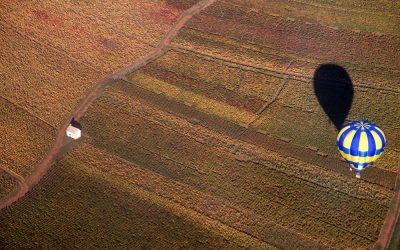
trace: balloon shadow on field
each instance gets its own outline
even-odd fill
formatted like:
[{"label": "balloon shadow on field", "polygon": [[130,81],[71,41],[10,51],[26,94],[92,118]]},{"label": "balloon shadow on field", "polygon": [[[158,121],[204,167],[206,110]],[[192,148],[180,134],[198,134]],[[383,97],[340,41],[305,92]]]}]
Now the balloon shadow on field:
[{"label": "balloon shadow on field", "polygon": [[350,76],[344,68],[335,64],[321,64],[316,70],[313,77],[314,87],[314,91],[319,103],[328,117],[335,126],[338,131],[341,129],[350,110],[352,104],[354,92],[352,82]]}]

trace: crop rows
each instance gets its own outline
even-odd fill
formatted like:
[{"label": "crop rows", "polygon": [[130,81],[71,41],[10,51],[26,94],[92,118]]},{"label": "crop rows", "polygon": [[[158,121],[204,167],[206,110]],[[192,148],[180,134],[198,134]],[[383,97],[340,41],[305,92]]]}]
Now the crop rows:
[{"label": "crop rows", "polygon": [[23,176],[28,176],[34,167],[43,157],[49,148],[54,139],[55,133],[55,129],[22,109],[17,107],[1,98],[0,99],[0,127],[3,132],[0,136],[0,163],[6,167],[14,171]]},{"label": "crop rows", "polygon": [[92,247],[109,248],[153,248],[157,247],[168,248],[186,248],[190,246],[201,248],[215,247],[238,248],[235,244],[213,234],[174,214],[162,207],[118,186],[122,181],[111,175],[106,176],[107,180],[100,178],[93,167],[98,155],[85,155],[84,160],[76,157],[67,157],[54,167],[39,186],[20,202],[0,213],[0,225],[3,230],[0,231],[0,238],[2,243],[16,248],[35,248],[39,246],[45,248],[78,248],[83,249]]},{"label": "crop rows", "polygon": [[[342,29],[333,29],[318,23],[306,24],[304,18],[286,20],[284,10],[269,14],[283,4],[272,0],[268,10],[260,7],[259,1],[229,3],[222,1],[213,6],[191,21],[178,37],[175,44],[196,55],[201,54],[221,59],[226,63],[233,62],[250,66],[270,74],[274,72],[283,73],[283,77],[296,78],[300,81],[290,80],[278,97],[277,102],[269,106],[253,126],[273,136],[286,138],[297,144],[316,149],[333,156],[338,155],[334,142],[337,132],[316,100],[312,84],[312,79],[319,64],[329,61],[337,62],[347,70],[355,89],[353,104],[347,119],[367,119],[380,125],[385,131],[388,141],[388,149],[375,166],[395,172],[397,165],[397,156],[400,149],[397,138],[399,133],[397,118],[400,114],[399,89],[398,82],[400,75],[396,62],[400,56],[398,52],[393,50],[400,44],[398,38],[387,35],[381,36],[369,33],[351,31],[349,27]],[[367,44],[377,44],[386,48],[382,54]],[[312,4],[295,3],[290,6],[304,5],[308,8],[317,8]],[[206,76],[203,81],[213,82],[217,80]],[[333,43],[325,41],[325,39],[337,42]],[[361,50],[368,52],[361,54]],[[334,50],[328,47],[335,46]],[[190,52],[186,57],[191,57]],[[370,58],[373,54],[374,60]]]},{"label": "crop rows", "polygon": [[[330,61],[337,61],[352,62],[357,64],[395,68],[399,65],[400,55],[397,48],[400,41],[398,37],[392,36],[381,36],[368,33],[367,34],[343,30],[338,30],[318,25],[308,25],[304,21],[298,20],[290,21],[283,17],[253,12],[244,6],[241,9],[224,2],[218,2],[189,23],[189,27],[199,29],[205,32],[218,34],[224,36],[273,48],[278,50],[291,52],[299,56],[305,56],[315,58],[319,58]],[[377,44],[372,48],[369,44]]]},{"label": "crop rows", "polygon": [[[139,115],[164,126],[172,128],[179,127],[178,133],[182,133],[201,143],[205,143],[211,146],[219,148],[224,151],[240,153],[246,158],[257,163],[262,162],[269,164],[279,162],[285,163],[275,168],[290,175],[294,175],[305,179],[312,182],[322,183],[327,187],[334,187],[342,191],[358,197],[366,198],[374,200],[378,199],[384,204],[388,204],[392,194],[382,190],[377,193],[377,189],[371,187],[381,187],[374,185],[370,185],[367,189],[364,186],[362,189],[367,191],[360,194],[358,185],[366,183],[357,181],[353,178],[346,177],[330,172],[325,172],[324,168],[308,164],[292,158],[283,156],[278,153],[262,150],[265,148],[275,150],[274,147],[265,147],[255,141],[266,139],[266,137],[259,133],[253,134],[260,139],[249,137],[248,139],[242,138],[251,145],[242,141],[236,141],[229,137],[238,138],[236,135],[241,134],[243,129],[239,126],[233,126],[227,122],[221,120],[218,122],[215,117],[195,111],[191,108],[173,101],[172,102],[167,98],[145,90],[131,83],[124,81],[119,81],[115,86],[112,91],[108,91],[107,97],[103,97],[101,101],[104,105],[116,108],[125,115],[129,115],[129,112],[137,111]],[[140,103],[145,100],[151,103],[152,108],[143,108],[146,107]],[[212,133],[209,131],[220,131],[221,134]],[[292,166],[293,162],[296,165],[301,165],[301,168]],[[185,117],[188,121],[177,118],[179,117]],[[203,129],[203,125],[213,130]],[[253,145],[253,143],[262,147],[262,149]],[[289,146],[285,142],[282,146]],[[379,198],[385,196],[384,201]],[[200,123],[202,126],[193,126]],[[138,112],[137,107],[141,107]],[[346,186],[341,184],[346,182]],[[342,188],[348,186],[343,191]],[[393,186],[387,186],[389,189]],[[142,98],[137,99],[138,96]]]},{"label": "crop rows", "polygon": [[[241,0],[235,0],[231,1],[223,1],[229,3],[237,8],[245,8],[250,11],[266,13],[277,16],[285,17],[289,20],[300,20],[310,25],[316,25],[318,24],[338,29],[363,31],[368,32],[376,32],[394,35],[399,35],[399,29],[395,26],[399,21],[398,15],[388,15],[388,13],[399,13],[399,7],[398,3],[392,2],[373,2],[366,4],[360,0],[341,2],[316,1],[312,0],[287,2],[276,0],[269,0],[267,6],[263,0],[251,0],[245,2]],[[368,20],[364,17],[368,15]]]},{"label": "crop rows", "polygon": [[3,172],[0,168],[0,200],[1,200],[18,187],[18,184],[15,178],[14,178],[10,175],[4,171]]},{"label": "crop rows", "polygon": [[97,72],[87,68],[86,66],[71,59],[67,56],[52,49],[44,47],[39,44],[7,27],[0,25],[1,55],[0,62],[4,71],[1,76],[1,83],[0,88],[1,96],[6,98],[24,108],[49,123],[55,126],[59,126],[74,107],[89,87],[93,85],[99,76]]},{"label": "crop rows", "polygon": [[[110,73],[118,69],[143,56],[150,51],[151,47],[143,44],[124,35],[119,35],[110,28],[105,25],[99,25],[97,21],[89,16],[82,16],[77,12],[68,10],[68,5],[61,5],[47,1],[36,1],[22,6],[2,16],[2,21],[6,23],[20,32],[39,41],[44,44],[54,47],[58,50],[62,51],[84,63],[96,68],[103,73]],[[102,79],[101,74],[97,78]]]},{"label": "crop rows", "polygon": [[[296,143],[306,146],[314,146],[318,148],[322,151],[334,155],[338,155],[336,145],[333,143],[336,139],[337,131],[331,123],[318,103],[311,83],[305,83],[298,81],[290,81],[279,97],[277,102],[265,112],[254,126],[262,129],[273,135],[291,139]],[[376,92],[368,88],[356,87],[353,102],[346,120],[362,119],[366,118],[380,125],[385,132],[388,143],[387,151],[377,163],[376,166],[393,171],[397,170],[397,155],[400,150],[400,145],[396,137],[398,136],[399,130],[396,117],[400,117],[400,103],[399,94],[384,91]],[[292,125],[297,123],[297,127]]]},{"label": "crop rows", "polygon": [[[368,238],[373,241],[379,231],[380,224],[387,208],[379,205],[361,200],[356,200],[343,194],[339,194],[317,185],[314,186],[272,169],[267,166],[261,166],[251,163],[239,163],[233,155],[213,150],[209,146],[184,135],[178,134],[172,130],[156,124],[152,124],[144,118],[132,116],[132,110],[125,110],[118,105],[119,116],[112,115],[118,112],[108,103],[104,105],[99,104],[84,118],[84,123],[87,128],[94,145],[131,162],[207,193],[251,210],[271,221],[297,230],[329,244],[333,239],[337,240],[341,239],[343,245],[354,244],[370,244]],[[350,212],[365,207],[366,211],[359,214]],[[348,220],[343,220],[343,216],[338,216],[342,211],[348,216]],[[361,234],[360,238],[354,236],[355,231]],[[365,220],[365,216],[372,216]],[[364,223],[373,223],[368,226]],[[114,131],[117,126],[119,131]]]},{"label": "crop rows", "polygon": [[176,52],[170,52],[153,63],[141,69],[139,72],[149,75],[161,81],[165,81],[189,91],[203,95],[216,100],[225,102],[232,106],[244,109],[250,112],[254,113],[266,102],[271,100],[283,82],[281,78],[261,74],[254,72],[231,67],[218,60],[212,60],[196,56],[192,54],[187,54]]}]

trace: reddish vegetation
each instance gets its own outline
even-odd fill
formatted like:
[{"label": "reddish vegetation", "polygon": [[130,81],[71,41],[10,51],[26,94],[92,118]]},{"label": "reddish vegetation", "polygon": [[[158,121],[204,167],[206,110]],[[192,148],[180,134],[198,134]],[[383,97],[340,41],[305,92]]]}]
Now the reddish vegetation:
[{"label": "reddish vegetation", "polygon": [[109,49],[118,49],[120,47],[120,43],[118,41],[111,39],[106,38],[104,37],[100,37],[98,40],[100,44],[101,44],[105,47]]},{"label": "reddish vegetation", "polygon": [[[349,61],[363,63],[370,62],[374,65],[384,65],[390,68],[400,64],[400,55],[397,49],[400,43],[400,39],[397,37],[357,33],[349,31],[337,30],[329,27],[314,25],[308,25],[304,23],[295,21],[288,21],[286,18],[273,16],[263,13],[245,13],[245,11],[238,8],[232,9],[228,4],[221,2],[211,10],[205,12],[191,21],[190,26],[206,32],[214,33],[244,41],[251,41],[285,51],[289,51],[304,56],[310,56],[332,60]],[[221,17],[222,9],[224,14],[223,18]]]},{"label": "reddish vegetation", "polygon": [[174,23],[181,13],[184,10],[174,5],[170,5],[157,3],[153,3],[151,4],[145,4],[145,14],[150,20],[151,21],[158,24],[160,23],[170,25]]},{"label": "reddish vegetation", "polygon": [[33,17],[37,20],[45,22],[50,25],[57,27],[65,25],[62,19],[56,16],[50,14],[44,10],[36,10],[34,11],[33,12]]}]

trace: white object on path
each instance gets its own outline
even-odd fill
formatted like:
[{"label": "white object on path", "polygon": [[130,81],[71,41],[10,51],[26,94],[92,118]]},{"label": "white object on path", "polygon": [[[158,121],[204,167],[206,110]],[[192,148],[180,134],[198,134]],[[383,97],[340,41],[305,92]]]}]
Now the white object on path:
[{"label": "white object on path", "polygon": [[71,138],[75,139],[75,140],[80,138],[81,136],[81,131],[80,129],[75,127],[70,124],[67,129],[66,131],[66,135]]}]

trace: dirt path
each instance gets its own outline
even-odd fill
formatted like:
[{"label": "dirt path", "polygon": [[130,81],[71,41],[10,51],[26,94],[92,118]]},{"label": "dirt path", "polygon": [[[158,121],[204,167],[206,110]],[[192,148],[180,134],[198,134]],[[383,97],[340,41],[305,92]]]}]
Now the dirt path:
[{"label": "dirt path", "polygon": [[78,120],[86,111],[91,104],[102,92],[106,87],[118,79],[124,78],[124,76],[134,71],[165,54],[171,42],[178,33],[181,28],[196,14],[216,2],[218,0],[202,0],[187,10],[183,12],[176,22],[154,50],[146,56],[136,61],[127,67],[100,81],[96,84],[68,118],[58,132],[54,144],[45,157],[35,168],[31,175],[24,180],[15,175],[12,175],[20,182],[20,188],[5,199],[3,201],[0,205],[0,209],[7,207],[20,199],[40,181],[47,172],[61,151],[65,143],[65,132],[72,118]]},{"label": "dirt path", "polygon": [[393,198],[392,203],[387,214],[382,226],[380,232],[378,239],[375,244],[373,249],[378,250],[388,249],[392,239],[393,240],[395,228],[400,216],[400,156],[399,159],[398,170],[395,190],[395,194]]},{"label": "dirt path", "polygon": [[2,205],[4,204],[8,201],[14,202],[16,197],[21,197],[26,193],[27,193],[29,189],[27,184],[26,183],[24,178],[15,172],[9,169],[4,167],[0,167],[0,169],[8,174],[17,180],[18,184],[18,188],[17,188],[2,200],[5,201],[0,204],[0,209],[1,209],[4,207],[6,207]]}]

